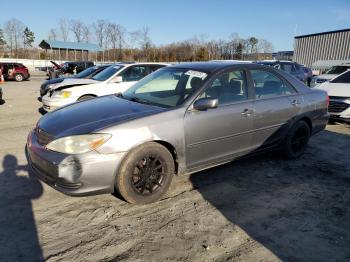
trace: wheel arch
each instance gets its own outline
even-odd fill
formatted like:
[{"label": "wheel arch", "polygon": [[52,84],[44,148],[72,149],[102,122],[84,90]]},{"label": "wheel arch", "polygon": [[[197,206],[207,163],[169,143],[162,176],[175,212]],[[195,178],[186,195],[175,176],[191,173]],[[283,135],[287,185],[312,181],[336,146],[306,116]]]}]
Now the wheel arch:
[{"label": "wheel arch", "polygon": [[[159,143],[160,144],[166,148],[168,149],[168,150],[171,154],[172,155],[175,167],[175,174],[178,174],[178,157],[177,152],[174,146],[170,143],[166,141],[162,140],[154,140],[153,142]],[[150,142],[152,142],[151,140]]]},{"label": "wheel arch", "polygon": [[96,94],[88,93],[90,94],[85,94],[81,95],[78,99],[78,101],[83,97],[88,96],[97,97],[97,95]]},{"label": "wheel arch", "polygon": [[304,116],[297,121],[303,121],[307,123],[310,129],[310,133],[312,134],[312,128],[313,130],[312,126],[312,122],[310,118],[306,116]]}]

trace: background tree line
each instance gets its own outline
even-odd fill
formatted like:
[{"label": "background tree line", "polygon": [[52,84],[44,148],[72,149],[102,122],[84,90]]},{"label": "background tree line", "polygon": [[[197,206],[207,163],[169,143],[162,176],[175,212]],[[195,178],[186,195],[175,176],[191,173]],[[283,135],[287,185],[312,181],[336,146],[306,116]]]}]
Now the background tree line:
[{"label": "background tree line", "polygon": [[[192,61],[202,61],[220,59],[227,59],[250,60],[256,59],[269,58],[273,50],[273,45],[267,40],[254,37],[242,38],[236,33],[232,33],[227,39],[213,40],[209,40],[204,36],[195,36],[190,39],[165,45],[155,45],[150,36],[150,28],[146,26],[136,31],[128,31],[124,26],[117,23],[101,19],[96,21],[91,24],[87,24],[77,19],[73,19],[61,18],[57,24],[57,28],[51,28],[47,34],[47,40],[54,40],[92,43],[96,43],[106,51],[98,55],[98,60],[113,61],[167,61],[171,62]],[[38,53],[40,58],[47,58],[44,52],[40,52],[39,48],[33,46],[35,38],[34,33],[20,21],[14,18],[5,22],[2,30],[0,27],[0,57],[9,57],[38,59]]]}]

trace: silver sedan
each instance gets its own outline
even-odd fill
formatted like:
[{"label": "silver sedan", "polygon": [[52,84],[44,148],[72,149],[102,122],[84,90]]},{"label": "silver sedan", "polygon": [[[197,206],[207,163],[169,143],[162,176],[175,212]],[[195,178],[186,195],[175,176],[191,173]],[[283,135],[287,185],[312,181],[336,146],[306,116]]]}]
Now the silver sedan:
[{"label": "silver sedan", "polygon": [[151,74],[123,93],[101,97],[87,101],[79,102],[59,109],[42,117],[33,131],[29,134],[27,144],[27,154],[29,163],[39,178],[56,189],[68,195],[88,195],[100,193],[109,193],[117,191],[127,202],[143,204],[158,201],[169,188],[172,178],[176,174],[191,173],[225,163],[246,155],[273,149],[282,151],[287,158],[299,158],[303,153],[311,136],[325,128],[328,119],[326,91],[312,90],[293,77],[279,70],[255,64],[208,62],[175,65],[161,69]]}]

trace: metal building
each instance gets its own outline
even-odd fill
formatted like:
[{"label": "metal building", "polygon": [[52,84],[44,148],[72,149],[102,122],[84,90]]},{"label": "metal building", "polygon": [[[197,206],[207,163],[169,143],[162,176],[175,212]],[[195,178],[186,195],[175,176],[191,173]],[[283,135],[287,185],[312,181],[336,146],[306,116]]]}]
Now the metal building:
[{"label": "metal building", "polygon": [[321,60],[345,60],[350,59],[350,29],[342,29],[344,30],[331,31],[327,32],[296,36],[294,44],[294,53],[293,60],[301,64],[311,67],[314,62]]},{"label": "metal building", "polygon": [[50,59],[59,60],[59,61],[64,60],[91,60],[90,53],[95,51],[96,61],[98,52],[103,52],[103,49],[96,44],[71,42],[57,41],[43,40],[38,46],[47,51],[50,50]]}]

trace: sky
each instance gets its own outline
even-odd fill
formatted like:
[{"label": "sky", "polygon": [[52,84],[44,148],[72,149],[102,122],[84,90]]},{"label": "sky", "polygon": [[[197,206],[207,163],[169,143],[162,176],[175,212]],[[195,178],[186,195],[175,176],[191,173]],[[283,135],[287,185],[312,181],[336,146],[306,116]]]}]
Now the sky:
[{"label": "sky", "polygon": [[228,39],[232,33],[237,33],[240,37],[245,38],[252,36],[270,41],[274,46],[275,51],[293,50],[294,36],[313,33],[350,28],[350,0],[295,0],[291,1],[287,0],[249,0],[174,0],[170,1],[164,0],[62,0],[55,1],[41,0],[17,0],[15,5],[10,1],[2,0],[0,4],[1,11],[0,20],[0,27],[3,27],[6,20],[13,18],[19,19],[35,33],[37,44],[48,37],[48,33],[51,28],[59,28],[59,18],[78,19],[87,24],[91,24],[98,19],[103,19],[123,25],[129,31],[135,31],[145,26],[150,27],[150,36],[154,44],[161,45],[184,40],[197,36],[203,36],[207,40]]}]

